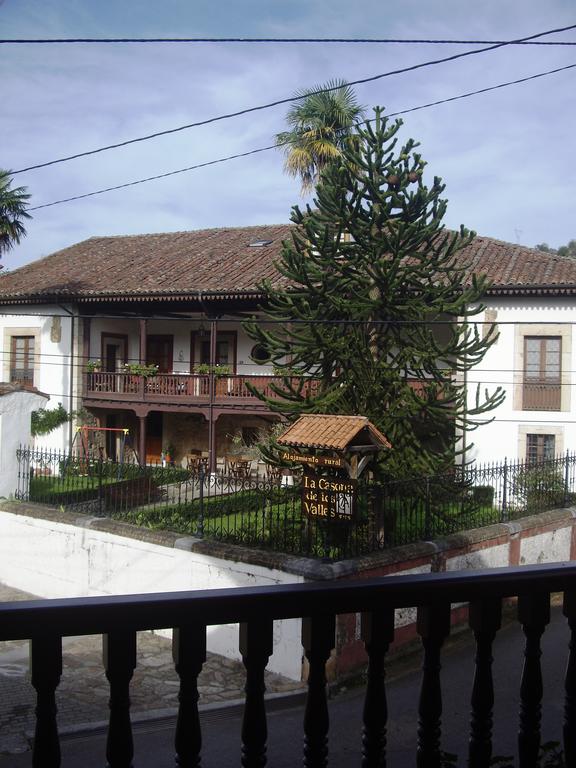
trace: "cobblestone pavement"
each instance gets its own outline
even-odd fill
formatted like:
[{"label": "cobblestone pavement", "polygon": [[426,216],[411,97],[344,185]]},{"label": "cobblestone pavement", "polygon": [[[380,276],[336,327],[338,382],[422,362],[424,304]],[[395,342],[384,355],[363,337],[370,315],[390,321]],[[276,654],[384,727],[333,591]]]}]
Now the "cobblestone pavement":
[{"label": "cobblestone pavement", "polygon": [[[60,728],[106,721],[108,716],[108,684],[103,671],[100,635],[63,639],[63,675],[57,691],[58,721]],[[35,693],[28,679],[28,641],[0,642],[0,754],[27,751],[30,747],[28,736],[34,729]],[[132,714],[137,717],[138,713],[172,714],[177,706],[178,680],[171,657],[171,640],[149,632],[140,632],[138,636],[138,663],[131,685]],[[199,680],[200,705],[218,703],[242,698],[245,679],[243,663],[209,653]],[[267,673],[266,686],[269,692],[287,692],[302,688],[299,684],[275,674]],[[29,599],[33,596],[0,584],[0,602]]]}]

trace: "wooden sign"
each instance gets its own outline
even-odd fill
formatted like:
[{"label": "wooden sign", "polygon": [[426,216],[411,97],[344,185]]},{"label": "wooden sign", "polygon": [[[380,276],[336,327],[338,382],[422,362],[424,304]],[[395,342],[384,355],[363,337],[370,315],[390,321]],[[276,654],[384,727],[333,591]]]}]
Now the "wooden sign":
[{"label": "wooden sign", "polygon": [[344,463],[341,457],[309,456],[284,451],[281,458],[286,461],[305,464],[311,466],[343,467]]},{"label": "wooden sign", "polygon": [[302,480],[302,513],[307,516],[325,519],[350,520],[354,518],[357,486],[356,480],[325,477],[320,475],[304,473]]}]

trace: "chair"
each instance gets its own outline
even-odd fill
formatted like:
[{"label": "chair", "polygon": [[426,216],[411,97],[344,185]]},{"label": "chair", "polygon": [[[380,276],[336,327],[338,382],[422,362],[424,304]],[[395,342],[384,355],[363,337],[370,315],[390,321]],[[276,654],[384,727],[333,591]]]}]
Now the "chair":
[{"label": "chair", "polygon": [[194,454],[188,454],[186,457],[187,466],[186,467],[187,469],[195,474],[200,473],[201,468],[205,474],[208,470],[209,458],[203,456]]},{"label": "chair", "polygon": [[249,479],[251,475],[251,460],[245,460],[239,459],[234,462],[234,466],[231,470],[234,477],[238,479]]},{"label": "chair", "polygon": [[282,468],[277,466],[265,464],[265,470],[266,478],[269,480],[279,480],[282,476]]}]

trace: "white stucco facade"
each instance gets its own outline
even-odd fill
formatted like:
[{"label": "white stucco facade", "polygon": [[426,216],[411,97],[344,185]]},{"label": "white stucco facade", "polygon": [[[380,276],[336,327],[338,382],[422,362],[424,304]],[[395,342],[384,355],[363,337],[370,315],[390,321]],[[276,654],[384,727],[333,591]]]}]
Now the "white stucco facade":
[{"label": "white stucco facade", "polygon": [[[78,319],[73,321],[68,307],[53,305],[6,306],[0,316],[0,337],[2,368],[1,381],[9,382],[11,378],[12,352],[13,339],[18,337],[33,338],[34,342],[33,377],[33,388],[49,395],[50,401],[45,405],[48,409],[57,407],[60,402],[68,412],[78,408],[77,389],[77,381],[72,379],[72,373],[76,374],[78,369],[76,356],[78,351]],[[69,425],[63,425],[49,434],[38,439],[35,444],[55,450],[63,450],[69,446]],[[29,430],[19,432],[18,443],[26,443],[31,439]]]},{"label": "white stucco facade", "polygon": [[19,467],[17,455],[17,451],[20,445],[30,445],[31,415],[32,411],[44,408],[47,404],[48,400],[47,396],[39,393],[20,390],[0,394],[0,497],[11,497],[17,488]]},{"label": "white stucco facade", "polygon": [[[556,455],[576,450],[576,392],[574,388],[575,357],[573,323],[576,316],[576,303],[573,298],[517,297],[515,298],[491,298],[486,302],[487,308],[483,315],[473,318],[479,322],[496,322],[499,337],[480,364],[468,373],[468,405],[473,408],[478,384],[482,395],[485,389],[492,391],[501,385],[507,394],[504,403],[485,417],[484,421],[494,420],[468,435],[468,444],[475,443],[467,451],[467,458],[481,462],[500,462],[506,459],[524,461],[527,457],[527,441],[529,435],[549,435]],[[523,384],[525,376],[525,340],[527,336],[532,338],[549,337],[560,339],[561,349],[561,360],[559,407],[554,409],[538,410],[526,408],[523,393]]]}]

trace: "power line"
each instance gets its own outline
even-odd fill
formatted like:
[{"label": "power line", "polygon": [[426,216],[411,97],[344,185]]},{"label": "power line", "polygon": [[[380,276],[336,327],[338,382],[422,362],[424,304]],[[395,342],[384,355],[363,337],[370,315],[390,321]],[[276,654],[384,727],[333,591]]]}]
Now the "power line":
[{"label": "power line", "polygon": [[132,43],[136,44],[163,43],[199,43],[203,44],[212,43],[285,44],[390,44],[464,45],[492,45],[499,44],[561,46],[567,46],[576,45],[574,41],[535,41],[523,40],[515,41],[472,39],[439,39],[373,38],[228,38],[211,38],[162,37],[158,38],[70,38],[0,39],[0,44],[125,44]]},{"label": "power line", "polygon": [[[30,166],[10,172],[13,175],[53,165],[96,154],[167,135],[264,110],[305,99],[311,94],[289,97],[264,104],[209,118],[174,128],[168,129],[132,139]],[[398,69],[348,82],[350,86],[373,82],[388,77],[418,70],[427,67],[498,49],[502,47],[528,41],[548,35],[576,28],[576,24],[565,27],[550,30],[515,40],[499,43],[482,48],[472,50]],[[311,93],[315,94],[332,92],[338,90],[341,86],[325,87]]]},{"label": "power line", "polygon": [[[28,208],[29,212],[81,199],[106,193],[183,173],[245,157],[289,145],[291,142],[284,142],[220,158],[138,180],[67,198]],[[562,67],[477,90],[420,105],[391,113],[387,117],[395,117],[421,110],[482,94],[514,85],[520,84],[571,69],[576,68],[576,63]],[[371,119],[354,124],[357,127],[371,123],[374,119]]]}]

